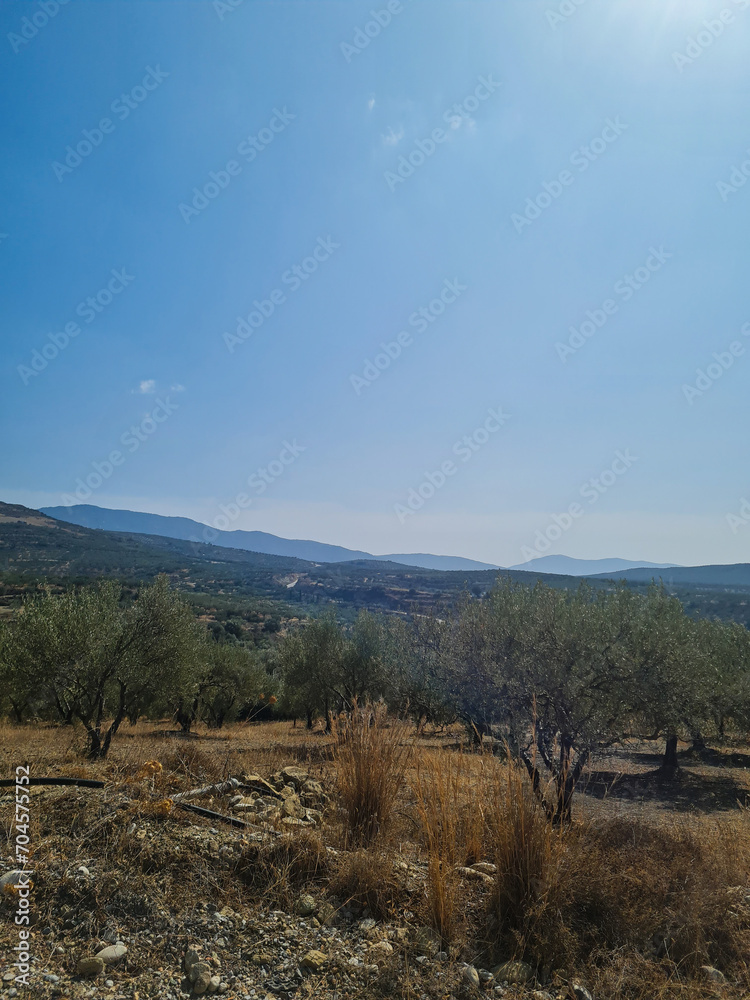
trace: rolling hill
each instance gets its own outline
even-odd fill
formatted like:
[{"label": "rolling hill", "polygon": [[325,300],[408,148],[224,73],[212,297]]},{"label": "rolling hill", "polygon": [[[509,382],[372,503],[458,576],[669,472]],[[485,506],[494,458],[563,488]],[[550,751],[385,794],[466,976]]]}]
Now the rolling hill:
[{"label": "rolling hill", "polygon": [[[360,608],[400,614],[443,609],[463,594],[484,595],[500,575],[531,586],[538,580],[554,587],[576,588],[583,582],[580,576],[512,570],[436,570],[371,559],[324,563],[155,535],[111,531],[90,528],[54,519],[42,512],[20,506],[0,503],[0,593],[5,607],[45,581],[62,588],[100,577],[114,577],[131,586],[165,572],[176,587],[196,597],[213,595],[212,600],[250,599],[268,601],[294,615],[313,613],[333,604],[342,616],[352,618]],[[698,567],[671,569],[664,585],[681,599],[689,613],[736,620],[750,627],[750,565]],[[645,591],[654,575],[653,569],[624,571],[627,586]],[[593,587],[608,589],[616,585],[609,573],[587,578]]]},{"label": "rolling hill", "polygon": [[665,569],[670,568],[675,564],[657,564],[644,561],[640,562],[616,558],[606,558],[590,560],[579,559],[562,555],[552,555],[538,557],[526,563],[509,567],[514,570],[559,574],[575,576],[583,576],[619,574],[624,571],[641,568],[652,569]]},{"label": "rolling hill", "polygon": [[309,540],[287,539],[265,532],[240,530],[228,531],[217,530],[188,518],[167,516],[124,510],[116,510],[83,504],[43,508],[42,513],[59,520],[85,527],[119,532],[140,533],[191,541],[210,542],[217,546],[245,550],[272,555],[294,557],[313,562],[332,563],[363,560],[388,562],[434,570],[476,571],[498,569],[495,565],[464,558],[420,553],[410,554],[373,555],[364,551],[351,550],[341,546]]},{"label": "rolling hill", "polygon": [[649,583],[653,580],[657,582],[662,581],[668,587],[683,585],[733,587],[750,587],[750,564],[746,563],[724,565],[720,564],[689,567],[675,567],[658,570],[641,568],[632,568],[621,572],[597,574],[595,578],[601,579],[606,577],[613,579],[641,583]]},{"label": "rolling hill", "polygon": [[306,561],[235,550],[224,550],[208,545],[197,545],[179,540],[94,530],[60,521],[23,506],[0,503],[0,571],[71,576],[113,575],[137,577],[149,577],[162,572],[171,573],[239,562],[256,573],[290,572],[309,567]]},{"label": "rolling hill", "polygon": [[[491,588],[498,574],[494,569],[473,571],[420,568],[382,560],[365,559],[323,563],[161,536],[94,529],[61,521],[25,507],[0,503],[0,580],[31,586],[44,579],[70,584],[108,575],[133,583],[167,573],[176,587],[195,593],[261,597],[303,607],[308,611],[334,603],[349,613],[361,608],[404,613],[415,608],[425,610],[452,602],[463,592],[483,593]],[[545,578],[554,586],[574,586],[579,582],[573,578],[552,576]],[[512,572],[512,577],[532,583],[538,576]]]}]

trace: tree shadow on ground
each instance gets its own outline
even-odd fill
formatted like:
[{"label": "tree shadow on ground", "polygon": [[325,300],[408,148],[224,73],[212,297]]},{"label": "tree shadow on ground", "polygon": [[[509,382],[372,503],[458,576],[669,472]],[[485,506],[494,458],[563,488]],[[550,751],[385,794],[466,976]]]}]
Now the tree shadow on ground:
[{"label": "tree shadow on ground", "polygon": [[[725,768],[750,768],[750,753],[732,750],[726,752],[707,746],[699,748],[691,746],[678,752],[678,758],[686,764],[705,765],[710,767]],[[612,756],[622,757],[635,764],[646,767],[656,768],[662,763],[662,754],[658,752],[622,750]]]},{"label": "tree shadow on ground", "polygon": [[708,746],[699,748],[692,747],[678,753],[678,757],[688,764],[693,763],[718,768],[750,768],[750,753],[735,751],[723,752]]},{"label": "tree shadow on ground", "polygon": [[652,752],[627,750],[617,753],[613,753],[612,756],[622,757],[634,764],[646,767],[657,768],[661,765],[663,758],[663,753],[656,751]]},{"label": "tree shadow on ground", "polygon": [[594,798],[636,802],[649,802],[680,812],[706,812],[729,811],[737,808],[738,801],[743,804],[750,802],[750,795],[742,783],[727,774],[701,774],[681,768],[673,778],[667,778],[658,770],[635,774],[630,774],[612,771],[589,771],[582,780],[579,786],[581,792]]}]

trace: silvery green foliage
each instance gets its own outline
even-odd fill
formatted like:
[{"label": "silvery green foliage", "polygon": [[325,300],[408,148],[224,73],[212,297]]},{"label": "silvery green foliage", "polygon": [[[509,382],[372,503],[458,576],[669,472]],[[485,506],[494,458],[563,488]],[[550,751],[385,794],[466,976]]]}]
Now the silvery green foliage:
[{"label": "silvery green foliage", "polygon": [[90,756],[105,756],[121,723],[136,707],[161,697],[165,691],[189,683],[202,633],[189,608],[169,587],[165,576],[142,588],[134,601],[125,602],[120,584],[110,581],[59,596],[48,593],[28,601],[10,627],[5,658],[15,682],[39,692],[50,713],[65,722],[78,721],[86,728]]}]

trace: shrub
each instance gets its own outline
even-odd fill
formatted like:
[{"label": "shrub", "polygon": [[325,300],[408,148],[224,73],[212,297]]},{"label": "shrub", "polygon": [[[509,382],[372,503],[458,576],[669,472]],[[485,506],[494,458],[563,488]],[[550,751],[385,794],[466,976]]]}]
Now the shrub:
[{"label": "shrub", "polygon": [[329,871],[329,858],[318,831],[301,830],[293,835],[284,836],[269,843],[251,843],[244,847],[237,865],[237,872],[243,882],[265,898],[287,907],[291,906],[296,894],[303,885],[326,876]]},{"label": "shrub", "polygon": [[681,821],[659,824],[618,817],[594,824],[576,824],[566,829],[552,827],[518,771],[510,771],[493,799],[488,830],[496,845],[493,859],[499,868],[489,905],[491,941],[504,956],[510,950],[547,974],[556,967],[569,973],[605,959],[608,966],[614,953],[638,955],[650,961],[666,962],[675,973],[699,975],[702,964],[727,969],[742,967],[750,940],[750,923],[737,915],[737,904],[747,880],[747,832],[740,831],[737,821],[718,824],[697,832]]}]

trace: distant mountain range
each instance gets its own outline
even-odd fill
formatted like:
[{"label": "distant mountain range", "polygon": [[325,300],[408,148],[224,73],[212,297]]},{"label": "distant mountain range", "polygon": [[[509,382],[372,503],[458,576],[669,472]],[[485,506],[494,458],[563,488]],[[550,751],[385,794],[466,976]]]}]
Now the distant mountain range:
[{"label": "distant mountain range", "polygon": [[[377,555],[336,545],[302,539],[288,539],[260,531],[218,531],[192,519],[97,507],[92,504],[41,508],[42,515],[76,526],[110,532],[152,536],[149,544],[156,542],[155,536],[193,544],[193,551],[198,552],[196,545],[236,550],[232,560],[242,551],[318,564],[379,563],[439,571],[480,572],[501,569],[496,565],[455,556],[443,556],[424,553]],[[685,567],[615,558],[587,560],[552,554],[510,567],[505,571],[544,576],[577,577],[624,580],[637,584],[662,579],[666,585],[750,586],[750,568],[748,564]],[[188,552],[183,544],[180,550]]]},{"label": "distant mountain range", "polygon": [[[425,613],[445,608],[467,592],[477,596],[488,592],[501,576],[529,586],[539,581],[556,588],[575,589],[581,584],[580,567],[574,559],[571,575],[543,571],[546,561],[541,558],[526,564],[527,569],[439,570],[379,559],[349,558],[339,562],[307,561],[293,555],[266,553],[162,535],[92,528],[52,517],[48,513],[0,502],[0,575],[6,594],[0,597],[0,618],[9,613],[10,604],[25,593],[34,592],[42,579],[57,587],[65,578],[79,583],[102,576],[123,580],[131,587],[165,572],[181,591],[195,594],[199,608],[218,601],[233,607],[232,601],[270,601],[282,616],[296,616],[334,603],[349,619],[361,608],[388,613]],[[724,566],[616,568],[588,577],[594,589],[610,589],[620,579],[642,593],[653,579],[662,579],[671,592],[678,595],[690,613],[738,621],[750,628],[750,563]],[[278,542],[294,547],[295,542],[278,538]],[[552,569],[562,569],[561,563],[552,562]],[[601,570],[601,561],[592,564]]]},{"label": "distant mountain range", "polygon": [[588,560],[578,559],[562,555],[552,555],[537,558],[526,563],[513,566],[508,568],[516,570],[577,576],[604,575],[619,574],[625,571],[643,568],[647,570],[672,568],[675,564],[658,564],[644,561],[640,562],[616,558]]},{"label": "distant mountain range", "polygon": [[75,505],[41,508],[42,513],[59,520],[85,527],[120,532],[155,535],[272,555],[292,557],[318,563],[335,563],[359,560],[392,562],[425,569],[453,571],[477,571],[500,568],[495,564],[489,564],[461,557],[432,555],[423,553],[376,555],[335,545],[308,540],[285,539],[263,531],[220,531],[188,518],[102,508],[92,505]]},{"label": "distant mountain range", "polygon": [[[0,597],[0,619],[7,615],[14,599],[36,591],[41,580],[57,588],[64,579],[80,583],[102,577],[117,578],[132,587],[166,573],[175,587],[187,594],[194,594],[199,608],[214,607],[216,602],[236,610],[249,601],[256,607],[269,600],[281,617],[294,617],[332,605],[350,619],[363,607],[378,612],[407,614],[419,607],[421,614],[451,604],[466,592],[485,593],[492,588],[498,575],[496,569],[443,571],[380,560],[352,559],[335,563],[307,561],[292,556],[268,554],[159,535],[91,528],[55,518],[39,511],[0,501],[0,575],[4,593]],[[545,576],[551,586],[569,587],[577,585],[577,578]],[[533,583],[537,576],[506,571],[511,579]],[[610,586],[608,580],[595,586]]]}]

